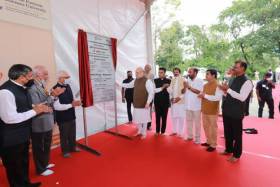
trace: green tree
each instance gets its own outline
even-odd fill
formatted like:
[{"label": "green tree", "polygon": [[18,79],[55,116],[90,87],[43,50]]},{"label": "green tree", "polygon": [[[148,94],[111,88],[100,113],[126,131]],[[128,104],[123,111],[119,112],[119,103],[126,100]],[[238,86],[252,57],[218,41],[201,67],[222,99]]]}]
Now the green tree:
[{"label": "green tree", "polygon": [[[208,27],[195,25],[184,26],[177,22],[171,21],[172,19],[164,20],[168,23],[163,27],[159,27],[158,34],[158,44],[159,48],[156,48],[156,62],[161,66],[171,69],[177,66],[184,68],[192,66],[211,68],[215,68],[222,73],[232,65],[234,61],[241,58],[247,61],[250,65],[247,72],[249,76],[253,76],[255,70],[264,73],[270,68],[275,68],[280,62],[280,0],[235,0],[232,5],[221,12],[219,18],[219,23]],[[181,0],[165,0],[166,3],[174,9],[168,9],[167,17],[174,18],[174,13],[180,4]],[[169,28],[165,26],[170,24]]]},{"label": "green tree", "polygon": [[158,0],[153,4],[152,9],[152,26],[153,40],[153,44],[155,53],[156,53],[160,44],[160,35],[161,31],[169,25],[173,23],[172,22],[176,20],[176,17],[175,12],[177,11],[181,4],[181,0]]},{"label": "green tree", "polygon": [[220,15],[221,22],[227,25],[234,39],[233,43],[235,47],[239,47],[245,60],[251,64],[249,71],[249,73],[253,73],[256,69],[261,72],[265,72],[270,67],[274,68],[279,62],[280,52],[280,0],[251,0],[249,1],[234,1],[232,6],[223,11]]},{"label": "green tree", "polygon": [[181,42],[184,36],[184,34],[182,26],[178,21],[174,21],[171,26],[163,30],[160,34],[160,41],[161,45],[156,53],[156,62],[159,66],[164,67],[170,70],[177,66],[181,65],[182,67],[183,61],[183,51],[182,47]]},{"label": "green tree", "polygon": [[186,36],[184,40],[186,51],[188,58],[186,61],[187,66],[193,66],[210,68],[214,68],[222,72],[228,67],[229,56],[231,47],[231,42],[227,39],[227,35],[225,31],[226,27],[223,25],[213,25],[209,28],[203,26],[201,27],[196,25],[192,25],[187,27],[186,32]]}]

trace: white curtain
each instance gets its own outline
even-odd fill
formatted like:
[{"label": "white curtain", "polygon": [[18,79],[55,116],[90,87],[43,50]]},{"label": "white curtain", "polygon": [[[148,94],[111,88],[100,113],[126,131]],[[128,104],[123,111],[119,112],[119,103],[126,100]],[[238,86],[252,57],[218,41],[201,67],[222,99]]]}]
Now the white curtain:
[{"label": "white curtain", "polygon": [[[127,70],[134,70],[138,66],[143,66],[147,63],[146,26],[146,22],[144,14],[145,10],[145,5],[138,0],[52,0],[51,5],[55,51],[55,58],[57,70],[67,70],[71,76],[71,84],[74,94],[79,91],[78,68],[77,41],[77,31],[79,28],[87,31],[110,37],[114,37],[119,40],[118,51],[118,63],[116,73],[117,90],[118,122],[119,124],[127,121],[126,105],[121,103],[121,90],[120,85],[123,79],[125,79]],[[87,117],[89,133],[90,134],[105,130],[105,117],[107,126],[109,128],[114,126],[114,106],[113,102],[103,104],[99,104],[93,107],[87,108]],[[83,123],[82,108],[76,110],[77,116],[77,133],[79,138],[83,137]],[[129,34],[128,32],[133,27]]]}]

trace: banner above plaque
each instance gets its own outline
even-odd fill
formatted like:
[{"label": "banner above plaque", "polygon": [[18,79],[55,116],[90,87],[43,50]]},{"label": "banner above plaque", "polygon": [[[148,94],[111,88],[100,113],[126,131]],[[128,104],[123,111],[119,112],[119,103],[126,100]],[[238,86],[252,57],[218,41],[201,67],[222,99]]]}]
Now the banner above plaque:
[{"label": "banner above plaque", "polygon": [[51,30],[51,26],[50,5],[50,1],[48,0],[0,0],[0,20],[30,26],[48,30]]}]

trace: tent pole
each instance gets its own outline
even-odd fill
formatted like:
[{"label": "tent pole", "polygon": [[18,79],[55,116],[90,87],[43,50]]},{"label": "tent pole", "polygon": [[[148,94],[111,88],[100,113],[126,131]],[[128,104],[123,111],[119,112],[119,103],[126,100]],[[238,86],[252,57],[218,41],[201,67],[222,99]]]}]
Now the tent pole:
[{"label": "tent pole", "polygon": [[85,142],[84,142],[87,147],[88,145],[88,141],[87,126],[86,114],[86,110],[83,106],[83,117],[84,131],[84,135],[85,139],[84,137]]},{"label": "tent pole", "polygon": [[83,116],[84,132],[84,144],[78,143],[77,141],[77,145],[82,149],[98,156],[101,156],[101,154],[97,151],[96,150],[89,147],[88,144],[88,135],[87,126],[86,113],[86,109],[87,108],[83,107]]},{"label": "tent pole", "polygon": [[[117,95],[116,90],[117,92],[117,86],[115,82],[114,87],[114,91],[115,89],[114,96],[114,101],[115,117],[115,131],[111,131],[107,130],[104,132],[106,132],[113,135],[121,137],[127,139],[131,140],[133,139],[129,136],[122,134],[119,133],[118,128],[117,113]],[[115,77],[116,77],[114,73],[114,78],[116,81]]]}]

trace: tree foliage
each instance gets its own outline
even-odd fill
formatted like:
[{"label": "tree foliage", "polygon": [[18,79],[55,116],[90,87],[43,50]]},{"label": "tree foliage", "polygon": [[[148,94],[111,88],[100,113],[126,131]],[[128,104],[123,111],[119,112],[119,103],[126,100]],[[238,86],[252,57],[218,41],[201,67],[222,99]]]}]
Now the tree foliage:
[{"label": "tree foliage", "polygon": [[[206,26],[191,25],[187,26],[181,25],[178,21],[174,21],[168,28],[161,30],[159,36],[160,46],[156,51],[156,62],[161,66],[171,69],[175,66],[185,67],[192,66],[215,68],[222,72],[229,68],[236,59],[244,59],[250,64],[248,74],[252,76],[255,70],[264,73],[269,68],[275,68],[280,62],[280,0],[235,0],[232,5],[220,13],[219,20],[217,24],[206,27]],[[173,7],[180,6],[180,1],[172,0],[164,0],[168,3],[174,3]]]},{"label": "tree foliage", "polygon": [[171,69],[180,64],[183,64],[183,51],[181,47],[181,42],[184,36],[184,34],[182,26],[178,21],[175,21],[170,27],[163,30],[160,34],[160,38],[161,44],[156,54],[156,61],[159,65],[168,69]]}]

